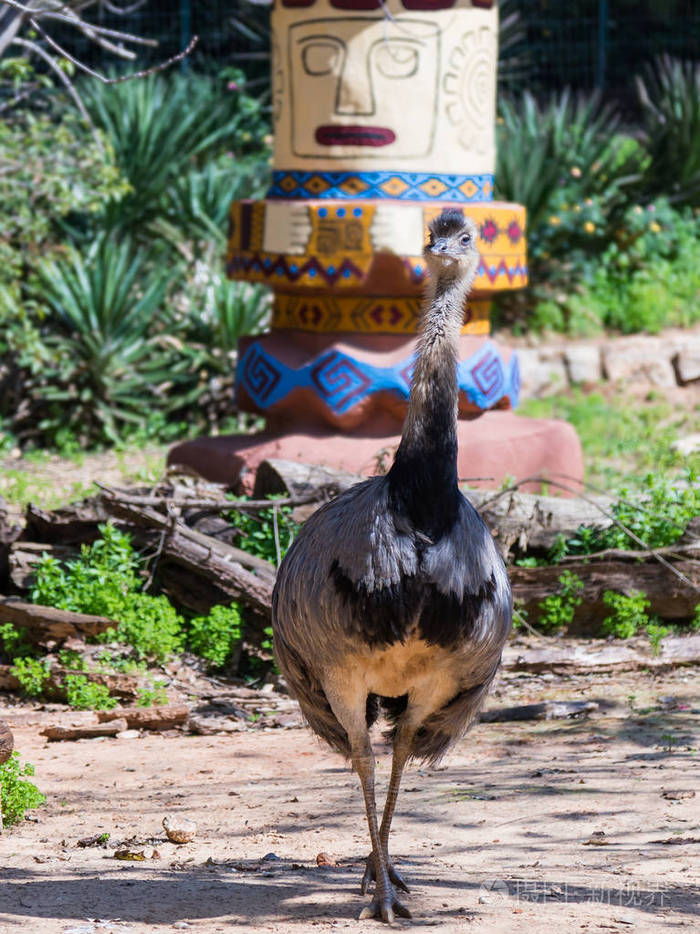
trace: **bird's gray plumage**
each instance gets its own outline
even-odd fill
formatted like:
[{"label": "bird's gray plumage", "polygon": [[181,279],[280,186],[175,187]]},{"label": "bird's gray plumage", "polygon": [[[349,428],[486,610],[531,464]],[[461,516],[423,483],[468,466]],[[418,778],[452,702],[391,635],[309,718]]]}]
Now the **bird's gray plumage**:
[{"label": "bird's gray plumage", "polygon": [[[434,542],[414,527],[407,516],[390,509],[388,477],[378,477],[355,486],[323,507],[308,520],[290,549],[278,575],[273,604],[275,619],[275,653],[311,727],[324,739],[349,757],[350,751],[345,733],[333,715],[320,687],[324,671],[356,652],[359,643],[375,648],[418,634],[429,644],[442,644],[461,657],[464,670],[460,689],[431,724],[426,724],[415,742],[414,755],[435,759],[466,730],[485,692],[475,692],[473,702],[453,703],[463,693],[489,684],[497,666],[503,642],[510,627],[512,604],[505,567],[481,518],[463,496],[453,528]],[[447,607],[453,608],[451,618],[433,618]]]}]

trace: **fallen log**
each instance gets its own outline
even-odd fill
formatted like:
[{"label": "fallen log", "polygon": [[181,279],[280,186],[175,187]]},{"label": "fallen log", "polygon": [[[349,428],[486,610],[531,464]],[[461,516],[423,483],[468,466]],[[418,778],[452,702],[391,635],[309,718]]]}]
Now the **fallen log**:
[{"label": "fallen log", "polygon": [[[467,489],[465,494],[482,516],[499,543],[502,553],[507,554],[515,544],[522,553],[528,549],[549,550],[559,535],[572,536],[582,524],[606,529],[612,522],[603,512],[609,509],[612,500],[606,497],[567,498],[521,493],[517,491],[495,492]],[[261,497],[272,494],[285,494],[298,497],[307,497],[316,503],[297,509],[296,519],[307,518],[320,504],[367,478],[325,467],[277,459],[268,459],[259,465],[255,480],[254,497]]]},{"label": "fallen log", "polygon": [[279,459],[268,459],[261,462],[256,473],[253,497],[258,500],[270,495],[287,494],[291,497],[322,501],[333,497],[366,478],[350,473],[322,466]]},{"label": "fallen log", "polygon": [[[64,685],[66,675],[84,676],[88,682],[103,685],[109,690],[110,695],[128,699],[136,697],[145,679],[122,673],[114,672],[113,673],[72,669],[55,665],[49,668],[48,675],[41,692],[51,698],[60,700],[66,698],[66,691]],[[22,682],[11,672],[12,666],[3,664],[0,668],[0,690],[13,691],[18,691],[22,689]]]},{"label": "fallen log", "polygon": [[61,642],[69,637],[84,636],[95,636],[111,628],[118,628],[118,623],[104,617],[85,614],[24,602],[11,597],[0,597],[0,622],[13,624],[26,630],[28,640],[33,643],[44,645]]},{"label": "fallen log", "polygon": [[17,590],[28,591],[33,585],[37,565],[45,555],[60,561],[65,561],[76,557],[78,553],[77,548],[69,545],[51,544],[40,542],[30,542],[20,541],[13,544],[10,548],[8,559],[8,567],[10,580]]},{"label": "fallen log", "polygon": [[124,719],[130,729],[162,730],[180,726],[187,721],[189,714],[189,707],[179,704],[146,707],[121,707],[106,711],[97,711],[98,721],[103,722],[115,717]]},{"label": "fallen log", "polygon": [[94,496],[80,502],[55,510],[44,510],[30,503],[25,510],[26,525],[23,538],[46,543],[77,546],[85,542],[93,541],[98,535],[98,525],[107,520],[107,515],[98,496]]},{"label": "fallen log", "polygon": [[174,562],[204,578],[211,580],[232,599],[244,602],[263,615],[269,616],[275,572],[274,567],[262,559],[250,555],[225,543],[218,541],[189,528],[177,518],[165,516],[151,508],[134,506],[122,503],[115,499],[108,499],[108,509],[113,515],[135,525],[161,531],[162,535],[161,553]]},{"label": "fallen log", "polygon": [[571,537],[581,525],[608,528],[612,522],[603,512],[609,510],[612,500],[606,497],[574,498],[564,498],[509,491],[500,493],[470,489],[465,491],[465,495],[479,512],[497,540],[502,554],[508,554],[514,545],[521,552],[536,550],[545,551],[551,548],[559,536]]},{"label": "fallen log", "polygon": [[582,560],[567,562],[565,567],[556,565],[531,568],[509,567],[509,573],[515,600],[528,614],[530,622],[535,625],[540,612],[539,604],[547,597],[557,593],[562,588],[558,580],[565,571],[577,575],[585,585],[580,593],[581,603],[576,609],[573,623],[568,632],[596,630],[600,623],[611,611],[603,601],[604,592],[609,590],[627,594],[633,590],[644,591],[650,603],[649,612],[668,620],[692,618],[700,599],[700,563],[691,560],[673,561],[673,567],[684,576],[684,580],[655,560],[632,563],[624,561],[607,561],[595,562]]},{"label": "fallen log", "polygon": [[75,723],[67,725],[54,725],[48,726],[41,730],[41,735],[52,741],[67,741],[83,739],[89,739],[106,736],[115,736],[128,728],[127,721],[122,718],[113,718],[105,722],[81,723]]},{"label": "fallen log", "polygon": [[661,668],[700,664],[700,634],[687,636],[662,639],[658,653],[654,653],[650,645],[639,643],[635,645],[609,643],[604,640],[589,640],[573,643],[569,640],[565,649],[550,645],[539,648],[524,648],[510,644],[505,647],[502,658],[502,667],[510,671],[549,672],[563,674],[589,674],[594,671],[601,672],[629,671],[644,668]]}]

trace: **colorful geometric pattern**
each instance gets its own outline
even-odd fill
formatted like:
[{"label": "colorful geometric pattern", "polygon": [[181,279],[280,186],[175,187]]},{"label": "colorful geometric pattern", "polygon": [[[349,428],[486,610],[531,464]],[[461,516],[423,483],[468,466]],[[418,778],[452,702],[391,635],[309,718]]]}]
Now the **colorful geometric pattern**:
[{"label": "colorful geometric pattern", "polygon": [[[292,293],[275,292],[272,317],[272,330],[294,329],[318,333],[342,332],[388,334],[411,334],[416,332],[421,306],[420,298],[351,296],[335,295],[304,295]],[[468,302],[462,334],[488,335],[490,331],[490,300],[476,300]]]},{"label": "colorful geometric pattern", "polygon": [[[355,359],[343,351],[331,347],[300,368],[292,368],[281,362],[264,349],[260,341],[253,341],[242,356],[237,372],[237,392],[244,390],[258,412],[268,413],[271,409],[284,407],[285,400],[293,390],[304,389],[312,391],[332,415],[341,416],[376,393],[388,391],[403,400],[408,400],[412,370],[415,362],[414,355],[392,366],[380,367]],[[517,405],[520,381],[518,365],[514,354],[506,365],[494,343],[488,340],[472,356],[458,363],[457,372],[460,392],[472,406],[478,409],[488,409],[507,397],[513,409]]]},{"label": "colorful geometric pattern", "polygon": [[[378,257],[385,265],[388,258],[396,264],[397,272],[389,290],[391,295],[419,296],[426,274],[420,231],[420,217],[426,232],[428,223],[443,210],[444,205],[427,202],[397,205],[395,211],[419,211],[415,251],[408,254],[393,253],[385,249],[374,251],[371,240],[372,225],[380,209],[380,205],[357,201],[330,201],[312,200],[304,204],[309,239],[287,252],[267,252],[263,247],[267,205],[279,205],[280,201],[236,202],[231,206],[227,264],[227,274],[232,278],[266,283],[275,288],[301,287],[327,294],[338,294],[351,289],[378,292],[377,282],[367,285]],[[481,261],[473,287],[476,293],[521,287],[527,284],[527,269],[525,227],[525,209],[520,205],[490,201],[471,204],[464,210],[478,226]],[[290,211],[297,211],[299,202],[289,202]]]},{"label": "colorful geometric pattern", "polygon": [[273,181],[266,197],[272,199],[384,199],[418,201],[449,201],[458,202],[487,201],[493,197],[493,175],[454,175],[392,171],[357,172],[353,171],[278,171],[273,171]]}]

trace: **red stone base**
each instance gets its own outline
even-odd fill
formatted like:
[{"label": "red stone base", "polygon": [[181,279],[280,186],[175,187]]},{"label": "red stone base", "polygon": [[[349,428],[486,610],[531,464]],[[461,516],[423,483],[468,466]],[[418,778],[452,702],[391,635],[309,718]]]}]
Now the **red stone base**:
[{"label": "red stone base", "polygon": [[[307,429],[291,433],[270,430],[254,435],[239,435],[201,438],[179,444],[172,448],[168,457],[168,466],[180,465],[193,470],[206,479],[251,491],[256,467],[265,458],[278,458],[322,465],[369,476],[388,470],[401,435],[389,431],[372,435],[347,433],[339,434]],[[509,411],[489,411],[471,420],[461,420],[458,424],[459,450],[458,467],[460,479],[475,487],[498,488],[508,476],[520,481],[530,477],[557,479],[575,489],[584,477],[581,445],[573,427],[562,421],[526,418]],[[539,479],[521,488],[539,493],[542,484]]]}]

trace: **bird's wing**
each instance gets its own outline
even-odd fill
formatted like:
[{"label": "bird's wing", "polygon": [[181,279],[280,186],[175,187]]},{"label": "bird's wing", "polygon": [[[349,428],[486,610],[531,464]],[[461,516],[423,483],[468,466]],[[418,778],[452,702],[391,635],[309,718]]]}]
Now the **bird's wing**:
[{"label": "bird's wing", "polygon": [[512,616],[512,594],[504,563],[484,522],[468,501],[462,496],[457,521],[445,535],[425,549],[421,562],[421,576],[430,592],[421,617],[420,631],[428,641],[443,645],[453,645],[466,640],[474,646],[483,645],[486,660],[492,647],[502,644],[510,628]]}]

